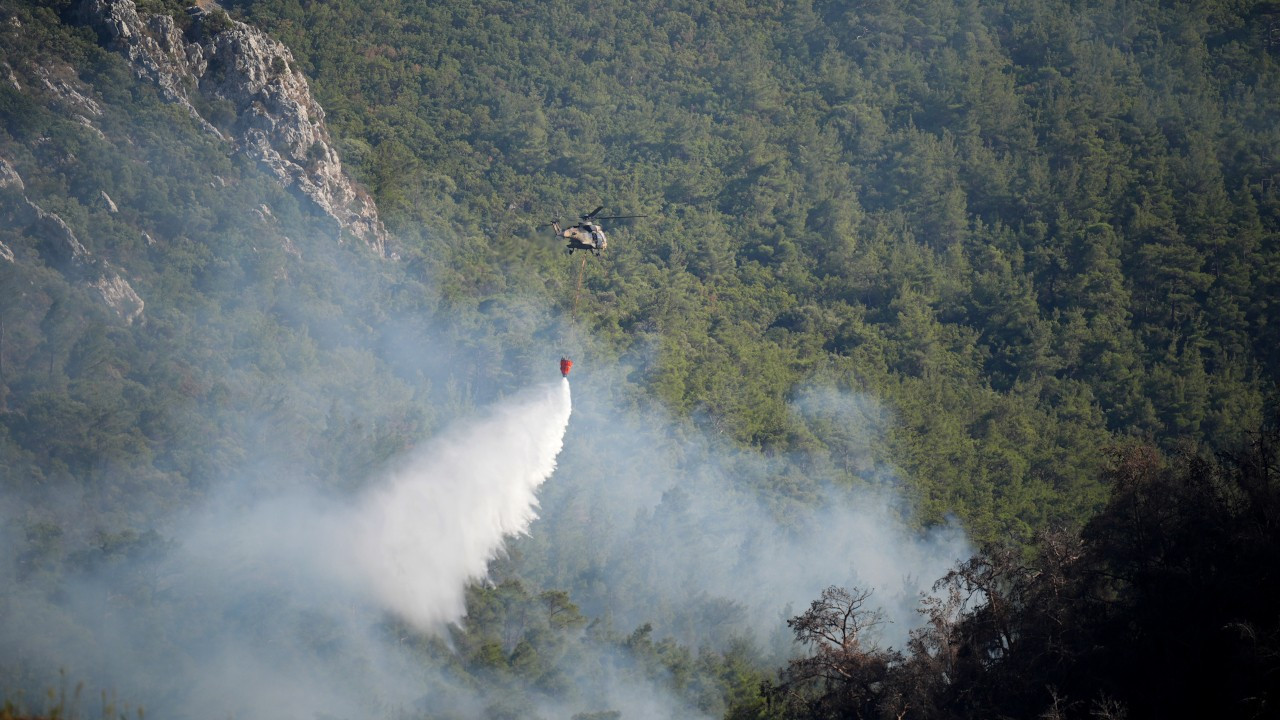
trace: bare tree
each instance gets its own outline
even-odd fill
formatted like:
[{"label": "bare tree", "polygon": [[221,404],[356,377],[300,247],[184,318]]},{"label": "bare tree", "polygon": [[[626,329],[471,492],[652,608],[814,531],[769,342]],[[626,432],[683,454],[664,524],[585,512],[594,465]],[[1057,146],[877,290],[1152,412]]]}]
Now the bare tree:
[{"label": "bare tree", "polygon": [[890,667],[899,659],[896,653],[880,649],[868,632],[884,622],[881,612],[866,607],[872,591],[850,590],[833,586],[824,590],[806,612],[788,621],[798,643],[806,647],[807,654],[792,661],[781,674],[781,685],[769,691],[772,697],[781,697],[797,715],[804,717],[860,717],[875,714]]}]

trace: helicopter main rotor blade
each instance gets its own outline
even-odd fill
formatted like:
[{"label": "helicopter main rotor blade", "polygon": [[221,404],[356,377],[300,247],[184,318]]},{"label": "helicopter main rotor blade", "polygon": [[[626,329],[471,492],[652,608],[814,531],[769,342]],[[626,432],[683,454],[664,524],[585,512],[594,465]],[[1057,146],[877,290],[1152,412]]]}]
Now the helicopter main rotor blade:
[{"label": "helicopter main rotor blade", "polygon": [[596,214],[602,210],[603,210],[604,206],[599,206],[587,214],[580,216],[580,219],[586,220],[595,218]]},{"label": "helicopter main rotor blade", "polygon": [[648,217],[648,215],[627,215],[623,216],[604,216],[593,218],[599,220],[625,219],[629,218],[633,218]]}]

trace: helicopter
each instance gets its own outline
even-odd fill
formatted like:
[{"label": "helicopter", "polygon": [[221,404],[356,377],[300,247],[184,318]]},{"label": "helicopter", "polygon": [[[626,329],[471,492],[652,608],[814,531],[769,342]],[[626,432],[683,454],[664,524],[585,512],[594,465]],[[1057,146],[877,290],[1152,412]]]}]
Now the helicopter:
[{"label": "helicopter", "polygon": [[590,212],[579,216],[580,223],[563,229],[558,219],[549,223],[558,236],[570,240],[566,246],[566,254],[571,255],[577,250],[586,250],[592,252],[596,256],[600,256],[602,251],[607,247],[607,238],[600,224],[595,221],[644,217],[646,215],[597,216],[604,206],[599,206]]}]

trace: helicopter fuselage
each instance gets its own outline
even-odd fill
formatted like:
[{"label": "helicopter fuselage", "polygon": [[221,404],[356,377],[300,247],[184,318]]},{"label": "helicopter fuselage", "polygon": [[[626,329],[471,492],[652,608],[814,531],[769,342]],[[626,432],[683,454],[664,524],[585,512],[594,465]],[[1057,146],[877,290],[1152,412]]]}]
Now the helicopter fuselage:
[{"label": "helicopter fuselage", "polygon": [[571,254],[576,250],[588,250],[597,255],[607,247],[607,238],[600,225],[588,222],[583,222],[560,231],[560,236],[570,241],[566,246],[566,253]]}]

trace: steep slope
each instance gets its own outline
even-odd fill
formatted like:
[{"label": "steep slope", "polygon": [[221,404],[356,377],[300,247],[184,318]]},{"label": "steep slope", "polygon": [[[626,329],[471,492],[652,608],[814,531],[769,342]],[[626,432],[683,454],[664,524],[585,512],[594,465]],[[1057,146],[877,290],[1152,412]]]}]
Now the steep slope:
[{"label": "steep slope", "polygon": [[737,442],[774,451],[820,446],[838,454],[841,438],[797,419],[788,404],[808,383],[830,384],[878,397],[897,417],[883,449],[916,485],[935,521],[956,507],[987,538],[1087,516],[1100,502],[1097,446],[1148,437],[1170,448],[1189,436],[1225,448],[1262,420],[1280,374],[1275,354],[1280,267],[1280,192],[1272,150],[1280,140],[1269,110],[1280,96],[1274,5],[1220,3],[1171,8],[1152,2],[1094,6],[1022,1],[744,4],[556,2],[538,13],[504,0],[419,5],[384,1],[371,6],[238,0],[227,5],[286,41],[308,73],[355,171],[369,185],[390,225],[409,239],[424,225],[460,237],[453,261],[461,305],[517,285],[548,287],[566,311],[574,308],[576,269],[537,225],[606,204],[612,212],[650,216],[615,228],[607,261],[587,264],[577,319],[614,355],[638,357],[643,369],[629,377],[682,413],[705,414]]},{"label": "steep slope", "polygon": [[[7,224],[23,233],[39,250],[42,261],[58,269],[66,276],[84,283],[97,291],[103,301],[128,325],[143,317],[144,304],[132,287],[109,262],[96,259],[88,252],[62,218],[43,209],[23,194],[25,187],[20,177],[8,161],[0,156],[0,216]],[[0,259],[13,263],[17,262],[14,252],[6,246],[0,245]],[[114,204],[104,192],[102,196],[105,203]]]},{"label": "steep slope", "polygon": [[[348,232],[381,254],[385,254],[387,237],[372,200],[346,174],[324,123],[324,112],[311,95],[306,79],[296,70],[290,50],[257,29],[231,19],[216,6],[208,10],[192,7],[190,27],[184,32],[169,15],[139,13],[133,0],[84,0],[78,9],[78,19],[96,31],[105,46],[126,56],[136,76],[156,84],[165,99],[182,107],[208,132],[233,142],[236,150],[262,163],[282,184],[293,188],[335,223],[335,233]],[[223,123],[226,136],[214,126]]]},{"label": "steep slope", "polygon": [[[348,499],[377,468],[447,420],[512,391],[567,346],[579,361],[583,426],[569,429],[563,466],[576,480],[546,487],[544,520],[498,564],[499,584],[469,589],[469,616],[448,647],[376,619],[356,636],[414,653],[407,672],[448,665],[458,675],[416,680],[457,701],[456,685],[499,686],[498,699],[461,697],[460,715],[519,716],[531,697],[606,688],[610,672],[678,685],[680,716],[725,709],[728,692],[759,701],[761,659],[743,626],[787,648],[776,601],[807,582],[838,582],[849,565],[914,600],[899,558],[925,556],[931,573],[969,538],[1028,545],[1045,526],[1080,524],[1104,499],[1103,448],[1143,437],[1172,447],[1190,437],[1222,447],[1258,423],[1275,388],[1280,207],[1272,110],[1280,96],[1270,4],[1167,8],[1155,2],[1090,8],[1032,2],[715,4],[551,3],[544,14],[501,0],[449,3],[236,2],[193,14],[173,0],[0,3],[0,548],[0,599],[41,609],[37,630],[50,648],[127,605],[155,666],[181,665],[186,646],[150,629],[151,612],[175,618],[167,568],[181,513],[226,492],[230,513],[297,486]],[[191,597],[192,637],[219,638],[221,623],[308,659],[344,658],[338,628],[309,615],[286,570],[241,596]],[[612,229],[609,256],[579,267],[537,225],[598,205],[651,217]],[[354,702],[412,701],[413,692],[372,684]],[[0,660],[0,674],[36,691],[51,679],[24,675]],[[909,501],[869,503],[861,490],[899,488]],[[892,532],[864,535],[866,512],[891,521]],[[348,164],[378,199],[378,212],[345,175]],[[404,246],[388,251],[381,216]],[[719,647],[696,653],[672,637]]]},{"label": "steep slope", "polygon": [[[4,485],[20,497],[43,498],[32,522],[81,523],[74,508],[48,505],[41,484],[65,489],[97,514],[70,542],[70,551],[92,540],[92,533],[151,525],[215,479],[246,471],[245,447],[272,443],[244,419],[275,422],[280,433],[332,423],[368,421],[387,410],[384,392],[400,395],[391,414],[417,427],[423,408],[376,359],[361,351],[381,313],[396,312],[382,285],[357,283],[349,271],[376,277],[396,264],[386,256],[386,236],[370,200],[344,175],[306,82],[287,68],[287,52],[259,32],[227,21],[214,33],[215,15],[193,19],[188,41],[169,17],[135,13],[131,3],[36,6],[6,2],[0,5],[3,77],[0,89],[0,375],[0,442],[6,449]],[[354,444],[314,453],[301,446],[288,451],[313,468],[365,456],[387,452]],[[335,382],[344,370],[356,394],[340,393],[316,413],[297,410],[316,383]],[[320,371],[304,382],[281,371],[305,366]],[[296,160],[310,150],[314,159],[305,167]],[[211,443],[218,425],[231,434]]]}]

